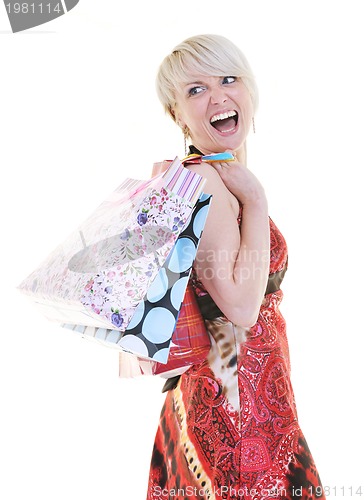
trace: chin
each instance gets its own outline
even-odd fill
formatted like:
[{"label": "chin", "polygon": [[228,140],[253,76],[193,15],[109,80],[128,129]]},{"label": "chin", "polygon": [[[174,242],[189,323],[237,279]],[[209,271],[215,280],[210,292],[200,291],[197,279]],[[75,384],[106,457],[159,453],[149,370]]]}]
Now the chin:
[{"label": "chin", "polygon": [[215,134],[215,142],[219,147],[225,151],[226,149],[237,150],[243,147],[246,139],[246,135],[239,130],[236,131],[236,132],[230,135]]},{"label": "chin", "polygon": [[240,138],[233,138],[229,137],[231,138],[222,139],[218,142],[221,152],[228,150],[236,151],[244,147],[245,140],[241,140]]}]

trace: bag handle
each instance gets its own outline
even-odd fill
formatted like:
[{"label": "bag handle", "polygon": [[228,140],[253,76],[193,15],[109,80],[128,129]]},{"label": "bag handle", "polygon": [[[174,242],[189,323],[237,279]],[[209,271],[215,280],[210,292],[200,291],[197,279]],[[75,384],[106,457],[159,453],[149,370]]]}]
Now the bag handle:
[{"label": "bag handle", "polygon": [[[211,155],[207,155],[191,154],[182,159],[180,163],[196,164],[200,164],[201,162],[205,162],[210,163],[222,161],[226,162],[229,161],[233,161],[235,158],[231,153],[225,152]],[[172,162],[172,160],[165,160],[161,162],[157,162],[153,164],[152,173],[151,177],[153,177],[162,173],[165,172]]]},{"label": "bag handle", "polygon": [[222,152],[224,153],[220,153],[209,155],[203,155],[195,154],[193,153],[185,157],[182,161],[182,163],[198,163],[205,162],[209,163],[218,162],[222,162],[220,161],[226,162],[235,160],[234,154],[226,152]]}]

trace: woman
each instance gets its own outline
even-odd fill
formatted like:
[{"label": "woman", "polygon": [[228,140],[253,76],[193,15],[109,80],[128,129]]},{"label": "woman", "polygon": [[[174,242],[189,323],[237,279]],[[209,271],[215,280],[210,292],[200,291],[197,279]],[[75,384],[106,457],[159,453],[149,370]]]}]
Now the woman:
[{"label": "woman", "polygon": [[192,280],[211,339],[212,346],[206,361],[187,370],[182,376],[167,381],[165,388],[167,392],[153,451],[147,499],[213,499],[324,498],[318,473],[298,423],[293,393],[290,381],[290,365],[284,320],[278,308],[283,296],[279,286],[287,266],[287,249],[283,237],[268,215],[268,207],[263,187],[247,166],[246,139],[254,118],[258,97],[254,79],[248,63],[238,48],[227,39],[213,34],[191,37],[178,46],[161,64],[157,79],[159,96],[166,110],[191,141],[190,152],[204,155],[228,151],[234,154],[235,160],[227,163],[193,163],[187,166],[207,179],[205,192],[214,195],[194,266]]}]

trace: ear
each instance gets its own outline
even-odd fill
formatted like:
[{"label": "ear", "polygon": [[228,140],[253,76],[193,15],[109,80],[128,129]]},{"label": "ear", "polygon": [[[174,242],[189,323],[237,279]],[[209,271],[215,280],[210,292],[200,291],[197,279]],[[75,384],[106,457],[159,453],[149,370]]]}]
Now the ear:
[{"label": "ear", "polygon": [[186,125],[184,121],[183,121],[179,116],[175,118],[176,123],[183,131],[186,127]]},{"label": "ear", "polygon": [[170,115],[174,121],[176,121],[175,110],[171,107],[173,106],[168,105],[167,108],[167,110]]},{"label": "ear", "polygon": [[186,125],[178,109],[177,105],[172,109],[171,107],[170,112],[170,113],[172,117],[178,126],[183,130],[186,126]]}]

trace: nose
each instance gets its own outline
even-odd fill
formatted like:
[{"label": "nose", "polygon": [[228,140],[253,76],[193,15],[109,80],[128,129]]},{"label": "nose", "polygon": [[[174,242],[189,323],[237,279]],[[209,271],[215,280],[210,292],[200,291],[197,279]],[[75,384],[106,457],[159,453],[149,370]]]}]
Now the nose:
[{"label": "nose", "polygon": [[214,104],[221,104],[227,101],[227,98],[225,90],[222,86],[218,85],[220,86],[215,86],[211,88],[210,95],[211,103]]}]

